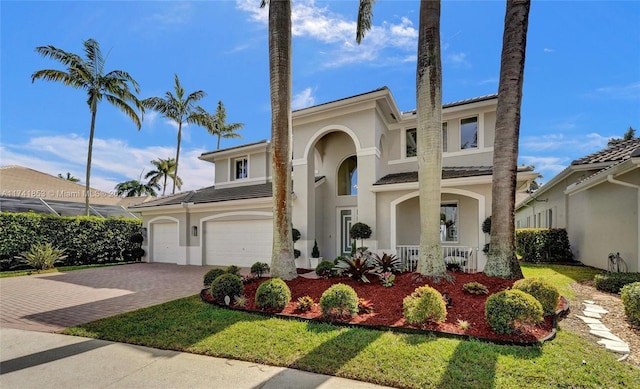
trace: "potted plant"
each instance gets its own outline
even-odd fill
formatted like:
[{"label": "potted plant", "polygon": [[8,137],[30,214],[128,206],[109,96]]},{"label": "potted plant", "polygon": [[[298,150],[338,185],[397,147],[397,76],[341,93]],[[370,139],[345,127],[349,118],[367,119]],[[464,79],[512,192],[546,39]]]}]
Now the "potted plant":
[{"label": "potted plant", "polygon": [[318,265],[318,264],[322,259],[322,257],[320,257],[320,252],[316,240],[314,240],[314,245],[311,254],[310,262],[311,268],[315,269]]}]

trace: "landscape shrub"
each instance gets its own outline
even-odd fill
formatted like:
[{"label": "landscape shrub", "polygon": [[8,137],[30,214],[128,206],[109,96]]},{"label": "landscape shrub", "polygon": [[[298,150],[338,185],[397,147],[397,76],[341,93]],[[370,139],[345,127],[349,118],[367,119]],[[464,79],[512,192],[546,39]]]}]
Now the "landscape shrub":
[{"label": "landscape shrub", "polygon": [[381,257],[373,253],[373,263],[375,267],[376,272],[381,273],[389,272],[394,273],[399,273],[402,269],[402,263],[400,259],[396,255],[384,253]]},{"label": "landscape shrub", "polygon": [[483,294],[488,294],[489,292],[488,288],[484,285],[481,283],[477,282],[473,282],[465,283],[463,286],[463,290],[469,293],[478,295]]},{"label": "landscape shrub", "polygon": [[279,278],[272,278],[262,283],[258,288],[255,295],[255,301],[257,306],[262,309],[276,309],[281,310],[288,304],[291,299],[291,293],[289,288],[283,280]]},{"label": "landscape shrub", "polygon": [[335,267],[339,273],[348,276],[357,281],[368,283],[370,282],[366,275],[375,275],[375,266],[369,252],[365,251],[357,251],[355,255],[351,257],[345,257],[339,260]]},{"label": "landscape shrub", "polygon": [[16,258],[21,253],[29,250],[32,245],[40,243],[50,243],[57,248],[64,249],[67,256],[56,266],[83,265],[104,263],[121,262],[131,259],[139,260],[144,253],[137,241],[141,231],[141,220],[131,218],[103,218],[91,216],[63,217],[45,214],[0,212],[0,271],[9,270],[20,265],[20,260]]},{"label": "landscape shrub", "polygon": [[334,264],[332,261],[328,260],[322,260],[317,266],[315,270],[316,274],[321,277],[326,278],[333,276],[335,272],[334,269]]},{"label": "landscape shrub", "polygon": [[534,297],[527,293],[520,290],[505,290],[492,295],[487,299],[485,307],[485,317],[492,328],[499,334],[511,334],[521,324],[534,324],[543,321],[543,309],[541,304]]},{"label": "landscape shrub", "polygon": [[304,312],[310,310],[313,306],[314,302],[313,298],[307,295],[302,297],[298,298],[297,303],[297,309]]},{"label": "landscape shrub", "polygon": [[219,268],[215,268],[210,270],[204,275],[204,279],[203,282],[205,287],[209,287],[216,278],[224,274],[226,274],[225,270]]},{"label": "landscape shrub", "polygon": [[225,296],[229,296],[231,302],[237,296],[242,296],[244,291],[244,286],[241,278],[235,274],[225,273],[216,278],[212,283],[210,288],[212,296],[218,304],[225,304]]},{"label": "landscape shrub", "polygon": [[640,326],[640,282],[636,282],[629,284],[625,285],[621,290],[621,299],[623,303],[624,307],[624,311],[628,319],[632,324],[636,326]]},{"label": "landscape shrub", "polygon": [[443,322],[446,318],[447,313],[446,308],[446,304],[441,293],[429,286],[423,286],[414,290],[411,295],[404,298],[403,303],[403,313],[407,323],[414,325],[421,325],[430,322]]},{"label": "landscape shrub", "polygon": [[538,263],[541,262],[571,262],[573,258],[566,229],[530,228],[525,229],[516,229],[516,251],[518,255],[522,256],[522,261]]},{"label": "landscape shrub", "polygon": [[254,274],[259,278],[261,278],[263,274],[268,273],[270,270],[270,266],[266,263],[260,262],[257,262],[252,265],[249,271]]},{"label": "landscape shrub", "polygon": [[47,243],[42,244],[38,243],[31,246],[30,250],[22,253],[18,257],[22,262],[38,271],[45,270],[53,268],[55,263],[62,260],[66,257],[64,249],[58,249]]},{"label": "landscape shrub", "polygon": [[235,275],[240,276],[240,269],[238,266],[234,265],[229,265],[225,270],[226,273]]},{"label": "landscape shrub", "polygon": [[358,313],[358,298],[357,294],[353,288],[347,285],[339,283],[331,286],[331,287],[324,291],[320,299],[320,305],[323,317],[346,317],[344,316],[355,317]]},{"label": "landscape shrub", "polygon": [[626,285],[631,283],[640,281],[640,273],[622,273],[606,272],[594,276],[594,285],[598,290],[611,293],[620,293],[621,289]]},{"label": "landscape shrub", "polygon": [[539,301],[543,309],[544,315],[550,315],[555,313],[559,300],[560,294],[557,288],[541,278],[534,278],[527,278],[516,281],[513,285],[512,289],[520,290],[531,295]]}]

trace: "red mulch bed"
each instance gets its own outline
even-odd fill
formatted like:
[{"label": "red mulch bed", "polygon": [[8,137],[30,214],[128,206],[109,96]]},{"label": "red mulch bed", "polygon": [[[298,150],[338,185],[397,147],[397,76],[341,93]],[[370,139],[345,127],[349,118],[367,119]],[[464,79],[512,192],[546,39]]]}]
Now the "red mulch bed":
[{"label": "red mulch bed", "polygon": [[[370,301],[374,307],[374,313],[361,314],[350,320],[338,321],[344,323],[363,325],[396,327],[463,335],[493,340],[499,342],[536,343],[547,338],[553,333],[554,319],[550,316],[545,317],[545,322],[538,325],[521,326],[517,334],[503,335],[495,333],[488,324],[484,316],[485,302],[488,296],[511,287],[514,281],[490,277],[480,273],[471,274],[457,272],[449,274],[455,279],[453,284],[444,280],[437,283],[417,279],[418,273],[403,273],[396,276],[394,287],[383,287],[376,277],[370,277],[371,283],[361,283],[346,277],[323,279],[309,279],[301,277],[286,282],[291,291],[292,297],[291,302],[278,314],[322,321],[321,311],[318,303],[323,292],[335,283],[344,283],[354,288],[359,297]],[[402,312],[403,298],[409,295],[418,287],[428,284],[442,293],[446,292],[452,299],[452,306],[447,309],[446,321],[442,323],[429,323],[421,327],[417,327],[406,324]],[[248,311],[261,311],[255,305],[255,293],[259,285],[268,278],[264,278],[244,285],[244,294],[247,300],[245,308],[233,308]],[[463,284],[474,281],[479,282],[488,287],[489,295],[474,295],[463,291]],[[297,298],[309,295],[316,303],[310,311],[304,312],[297,310]],[[458,319],[467,321],[469,325],[466,331],[461,329],[458,324]],[[558,309],[564,310],[569,308],[566,299],[562,298]],[[208,291],[203,291],[203,300],[213,302]]]}]

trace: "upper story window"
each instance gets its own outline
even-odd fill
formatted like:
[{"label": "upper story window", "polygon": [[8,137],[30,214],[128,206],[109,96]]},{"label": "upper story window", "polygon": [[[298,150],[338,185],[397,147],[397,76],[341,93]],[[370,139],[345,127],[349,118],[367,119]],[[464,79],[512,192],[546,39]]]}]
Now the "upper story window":
[{"label": "upper story window", "polygon": [[461,150],[474,148],[478,147],[478,117],[471,117],[469,118],[461,119],[460,124],[460,141],[461,139],[460,148]]},{"label": "upper story window", "polygon": [[233,159],[233,176],[235,180],[248,178],[248,159],[245,155],[245,157],[241,157]]},{"label": "upper story window", "polygon": [[414,127],[413,129],[407,129],[406,132],[406,151],[405,155],[407,158],[412,157],[416,157],[417,155],[417,131]]},{"label": "upper story window", "polygon": [[340,166],[338,170],[337,185],[338,183],[338,195],[350,195],[354,196],[357,195],[357,156],[352,156],[345,159]]},{"label": "upper story window", "polygon": [[[410,129],[407,129],[405,133],[406,139],[405,157],[408,158],[417,156],[417,130],[414,128]],[[443,152],[447,152],[447,124],[445,121],[442,125],[442,132]]]}]

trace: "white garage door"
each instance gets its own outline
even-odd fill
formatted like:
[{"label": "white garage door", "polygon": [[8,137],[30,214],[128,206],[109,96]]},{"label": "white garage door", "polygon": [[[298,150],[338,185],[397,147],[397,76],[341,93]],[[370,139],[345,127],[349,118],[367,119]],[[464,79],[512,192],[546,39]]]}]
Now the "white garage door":
[{"label": "white garage door", "polygon": [[171,263],[177,263],[178,259],[178,223],[172,222],[167,223],[152,223],[152,236],[153,242],[152,261],[154,262]]},{"label": "white garage door", "polygon": [[249,267],[257,261],[270,263],[272,248],[272,219],[255,219],[251,220],[213,221],[205,223],[205,261],[207,265],[236,265],[242,267]]}]

